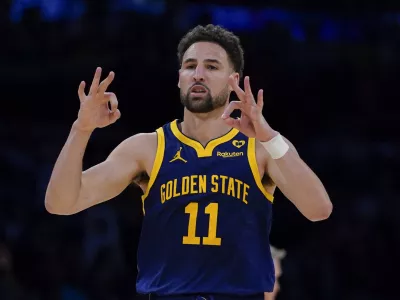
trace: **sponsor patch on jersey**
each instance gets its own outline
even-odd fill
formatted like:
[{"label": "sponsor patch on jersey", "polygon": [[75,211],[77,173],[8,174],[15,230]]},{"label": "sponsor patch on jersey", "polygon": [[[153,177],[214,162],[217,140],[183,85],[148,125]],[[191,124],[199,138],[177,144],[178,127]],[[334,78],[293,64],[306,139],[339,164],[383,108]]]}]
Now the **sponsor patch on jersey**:
[{"label": "sponsor patch on jersey", "polygon": [[244,156],[244,152],[222,152],[218,151],[217,154],[217,156],[225,158],[239,157]]}]

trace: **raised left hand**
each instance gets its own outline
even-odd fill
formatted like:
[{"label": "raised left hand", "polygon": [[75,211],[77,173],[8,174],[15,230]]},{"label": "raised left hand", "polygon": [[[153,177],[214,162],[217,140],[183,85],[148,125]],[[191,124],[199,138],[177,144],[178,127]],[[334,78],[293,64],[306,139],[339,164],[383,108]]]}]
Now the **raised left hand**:
[{"label": "raised left hand", "polygon": [[[244,79],[244,92],[236,82],[232,76],[229,79],[229,83],[238,97],[240,101],[231,101],[223,113],[222,118],[228,125],[237,129],[247,136],[250,137],[254,137],[263,142],[268,141],[277,135],[278,133],[269,126],[262,113],[264,103],[263,98],[263,89],[259,90],[257,96],[257,104],[250,87],[250,80],[247,75]],[[241,110],[241,117],[237,119],[230,117],[231,113],[237,109]]]}]

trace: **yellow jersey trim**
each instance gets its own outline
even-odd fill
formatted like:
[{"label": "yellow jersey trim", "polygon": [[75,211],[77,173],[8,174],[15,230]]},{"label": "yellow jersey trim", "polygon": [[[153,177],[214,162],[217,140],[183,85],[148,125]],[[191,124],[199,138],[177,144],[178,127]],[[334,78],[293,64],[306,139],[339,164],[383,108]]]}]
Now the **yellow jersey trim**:
[{"label": "yellow jersey trim", "polygon": [[266,198],[272,203],[274,199],[273,195],[268,192],[267,192],[262,183],[256,158],[256,142],[255,138],[249,138],[248,143],[248,158],[251,170],[253,174],[254,179],[257,185],[257,186]]},{"label": "yellow jersey trim", "polygon": [[156,155],[154,161],[152,170],[150,175],[149,182],[147,189],[144,195],[142,195],[142,204],[143,214],[145,214],[144,202],[148,195],[152,186],[154,183],[156,179],[162,164],[164,158],[165,146],[165,140],[163,128],[162,127],[156,130],[157,136],[157,148]]},{"label": "yellow jersey trim", "polygon": [[177,120],[174,120],[170,126],[172,132],[177,139],[183,143],[193,148],[196,152],[198,157],[211,157],[215,148],[220,145],[230,140],[235,136],[236,136],[239,131],[237,129],[233,128],[226,134],[218,138],[214,139],[207,143],[205,149],[202,144],[184,135],[179,129],[177,124]]}]

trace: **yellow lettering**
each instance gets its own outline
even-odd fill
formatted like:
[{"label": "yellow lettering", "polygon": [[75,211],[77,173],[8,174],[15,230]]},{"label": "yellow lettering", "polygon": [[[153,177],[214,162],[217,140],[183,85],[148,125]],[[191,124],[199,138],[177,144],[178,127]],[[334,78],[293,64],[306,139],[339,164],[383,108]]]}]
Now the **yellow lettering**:
[{"label": "yellow lettering", "polygon": [[242,201],[246,204],[248,204],[248,202],[246,198],[248,196],[248,192],[249,186],[250,185],[244,184],[243,195]]},{"label": "yellow lettering", "polygon": [[162,203],[166,202],[165,201],[165,184],[162,184],[160,188],[161,202]]},{"label": "yellow lettering", "polygon": [[198,175],[191,175],[191,180],[190,193],[193,194],[197,194],[198,192],[198,190],[196,188]]},{"label": "yellow lettering", "polygon": [[173,196],[174,198],[180,196],[180,194],[181,193],[177,192],[177,181],[179,180],[175,179],[174,178],[173,185]]},{"label": "yellow lettering", "polygon": [[221,244],[221,238],[216,236],[217,234],[217,230],[218,210],[218,203],[210,203],[205,209],[205,213],[209,215],[209,222],[208,235],[207,237],[203,237],[203,245],[207,245],[220,246]]},{"label": "yellow lettering", "polygon": [[236,198],[245,203],[248,204],[248,197],[250,186],[242,181],[225,175],[215,175],[211,175],[211,187],[208,189],[207,175],[196,175],[186,176],[170,180],[160,186],[160,199],[163,204],[167,201],[173,198],[177,198],[181,196],[190,194],[207,193],[211,192],[224,194]]},{"label": "yellow lettering", "polygon": [[192,202],[187,205],[185,209],[185,214],[189,214],[188,231],[188,235],[183,237],[182,243],[185,244],[195,245],[199,245],[200,243],[200,237],[196,237],[196,229],[198,210],[198,203],[194,203]]},{"label": "yellow lettering", "polygon": [[236,196],[239,200],[241,196],[241,186],[243,183],[243,182],[237,179],[235,179],[235,181],[237,184],[237,191]]},{"label": "yellow lettering", "polygon": [[182,179],[182,192],[181,190],[182,195],[186,195],[189,194],[189,178],[188,176],[184,176]]},{"label": "yellow lettering", "polygon": [[235,197],[235,192],[234,187],[235,189],[234,180],[234,179],[230,177],[229,178],[228,185],[228,189],[227,194],[233,197]]},{"label": "yellow lettering", "polygon": [[200,175],[199,178],[199,193],[204,193],[208,192],[206,190],[206,175]]},{"label": "yellow lettering", "polygon": [[224,194],[226,193],[225,188],[226,183],[225,182],[228,177],[224,175],[220,175],[220,177],[222,180],[222,185],[221,183],[222,189],[221,193],[222,192]]},{"label": "yellow lettering", "polygon": [[173,186],[173,181],[168,181],[166,187],[166,200],[168,200],[172,198]]},{"label": "yellow lettering", "polygon": [[[205,245],[216,246],[220,246],[222,239],[219,237],[217,237],[218,203],[211,203],[205,207],[205,214],[209,214],[209,221],[208,236],[202,238],[202,244]],[[185,208],[185,213],[189,215],[188,230],[188,234],[185,236],[183,236],[182,243],[192,245],[200,245],[200,237],[196,236],[197,219],[198,213],[199,204],[194,202],[188,204]]]},{"label": "yellow lettering", "polygon": [[211,182],[213,186],[211,189],[212,192],[214,193],[218,192],[218,176],[216,175],[212,175]]}]

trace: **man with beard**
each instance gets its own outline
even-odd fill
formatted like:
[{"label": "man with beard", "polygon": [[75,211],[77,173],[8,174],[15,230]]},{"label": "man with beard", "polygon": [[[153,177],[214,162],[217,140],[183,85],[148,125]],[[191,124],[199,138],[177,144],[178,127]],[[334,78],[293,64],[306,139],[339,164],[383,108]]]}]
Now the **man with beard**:
[{"label": "man with beard", "polygon": [[[80,83],[78,92],[81,103],[77,119],[72,126],[69,136],[56,162],[46,193],[45,206],[50,213],[64,215],[73,214],[118,196],[131,182],[139,182],[144,194],[142,198],[144,217],[138,253],[138,276],[136,286],[139,293],[149,295],[150,299],[238,299],[264,299],[264,292],[272,292],[274,285],[274,269],[269,244],[273,195],[277,186],[308,220],[317,221],[327,219],[332,211],[332,204],[320,180],[302,160],[290,142],[270,127],[262,115],[263,91],[259,91],[255,99],[250,88],[249,76],[244,79],[244,91],[239,85],[244,65],[243,50],[236,35],[218,26],[208,25],[195,27],[183,37],[178,46],[179,72],[179,86],[184,110],[183,121],[175,120],[150,133],[137,134],[121,142],[105,161],[82,172],[82,161],[85,148],[94,129],[111,125],[121,116],[116,96],[106,91],[114,77],[113,71],[100,84],[101,68],[97,69],[88,94],[84,92],[85,82]],[[234,109],[241,110],[241,117],[235,120],[230,116]],[[229,96],[233,90],[240,100],[229,102]]]}]

